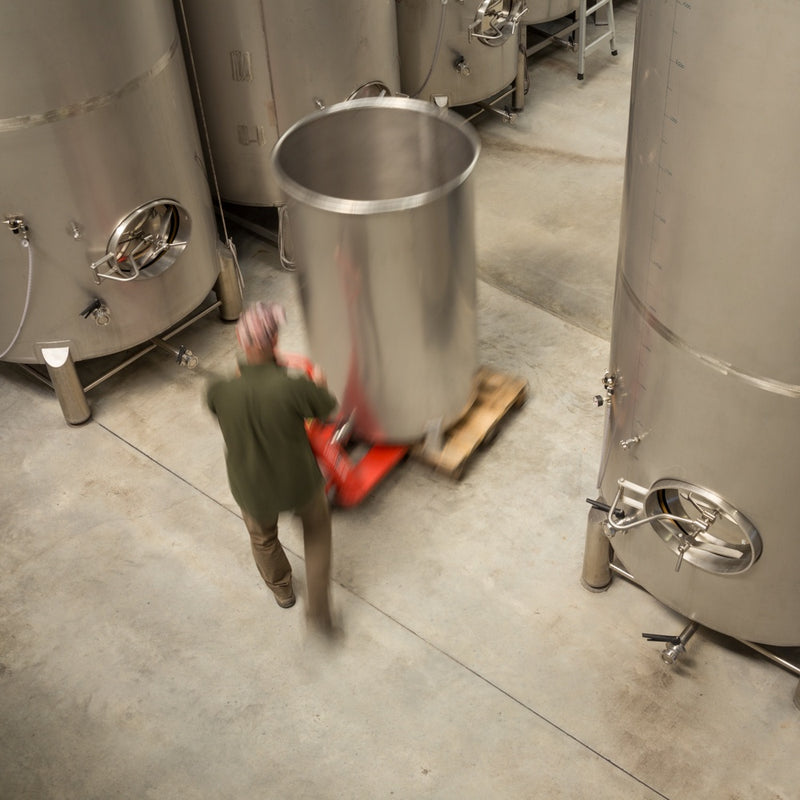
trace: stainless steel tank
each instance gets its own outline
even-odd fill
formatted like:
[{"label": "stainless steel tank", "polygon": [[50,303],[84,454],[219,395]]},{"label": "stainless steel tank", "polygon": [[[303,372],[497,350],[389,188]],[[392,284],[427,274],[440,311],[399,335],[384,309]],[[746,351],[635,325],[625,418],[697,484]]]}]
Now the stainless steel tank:
[{"label": "stainless steel tank", "polygon": [[399,68],[394,0],[351,0],[335,3],[325,0],[231,0],[222,4],[216,0],[181,0],[186,18],[189,44],[197,75],[203,112],[209,131],[212,154],[222,196],[229,201],[245,205],[266,206],[280,204],[281,196],[270,169],[270,154],[280,135],[299,119],[325,105],[333,105],[361,91],[367,94],[381,87],[395,94],[399,89]]},{"label": "stainless steel tank", "polygon": [[403,92],[413,97],[435,101],[442,105],[460,106],[488,99],[510,85],[517,75],[520,40],[520,20],[524,18],[525,4],[518,0],[396,0],[401,86]]},{"label": "stainless steel tank", "polygon": [[46,353],[56,349],[75,361],[122,351],[164,331],[202,303],[220,273],[215,224],[173,8],[169,0],[139,0],[129,2],[34,0],[5,7],[0,35],[0,184],[2,188],[0,239],[0,358],[8,361],[44,364]]},{"label": "stainless steel tank", "polygon": [[577,12],[580,5],[580,0],[527,0],[528,10],[524,17],[524,21],[526,25],[537,24],[553,20],[556,20]]},{"label": "stainless steel tank", "polygon": [[430,429],[445,429],[462,415],[473,398],[473,380],[477,364],[474,211],[470,176],[480,151],[476,132],[451,111],[406,98],[352,100],[305,118],[283,135],[272,156],[276,176],[285,193],[311,353],[324,370],[345,414],[355,411],[355,433],[369,442],[404,442],[422,438]]},{"label": "stainless steel tank", "polygon": [[786,0],[765,4],[733,0],[721,14],[717,3],[652,0],[639,7],[609,375],[605,378],[610,401],[600,481],[601,497],[619,512],[607,515],[613,548],[627,570],[655,597],[693,620],[737,638],[777,646],[800,646],[800,533],[794,501],[800,479],[800,331],[798,323],[800,228],[795,220],[800,203],[800,104],[800,69],[790,49],[773,46],[800,33],[795,4]]}]

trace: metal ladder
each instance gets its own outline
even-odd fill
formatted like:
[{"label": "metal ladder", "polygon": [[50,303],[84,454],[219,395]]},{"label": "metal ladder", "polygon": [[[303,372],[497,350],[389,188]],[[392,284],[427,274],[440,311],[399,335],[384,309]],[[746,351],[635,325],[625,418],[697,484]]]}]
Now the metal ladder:
[{"label": "metal ladder", "polygon": [[[586,0],[581,0],[578,11],[578,68],[577,77],[579,81],[584,79],[585,56],[605,41],[609,40],[612,56],[616,56],[618,52],[615,44],[615,28],[613,8],[613,0],[599,0],[588,8]],[[608,30],[604,33],[587,43],[586,38],[586,22],[588,17],[594,15],[599,9],[606,8]]]},{"label": "metal ladder", "polygon": [[[589,7],[586,0],[579,0],[576,12],[571,12],[572,20],[554,32],[550,32],[535,24],[530,26],[536,33],[544,38],[537,43],[525,49],[528,58],[556,41],[578,51],[578,80],[584,80],[584,68],[586,55],[606,40],[610,41],[611,52],[612,56],[616,56],[618,52],[615,44],[615,29],[613,9],[613,0],[599,0]],[[608,30],[587,43],[587,19],[603,8],[606,8],[606,14],[607,22],[598,22],[595,16],[595,25],[607,25]],[[577,43],[573,36],[577,30]]]}]

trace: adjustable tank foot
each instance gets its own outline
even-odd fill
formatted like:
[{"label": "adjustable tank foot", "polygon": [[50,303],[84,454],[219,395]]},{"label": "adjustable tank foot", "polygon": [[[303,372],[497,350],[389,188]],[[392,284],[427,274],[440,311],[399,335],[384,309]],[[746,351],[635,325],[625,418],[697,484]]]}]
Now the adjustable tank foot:
[{"label": "adjustable tank foot", "polygon": [[220,267],[219,275],[214,287],[214,291],[220,303],[220,317],[225,321],[236,321],[241,314],[243,301],[241,279],[233,242],[229,247],[220,242],[217,247],[217,257]]},{"label": "adjustable tank foot", "polygon": [[612,556],[612,550],[610,542],[604,532],[602,523],[607,514],[599,508],[592,507],[588,513],[583,567],[581,581],[582,585],[589,591],[600,592],[607,590],[612,580],[611,564]]},{"label": "adjustable tank foot", "polygon": [[[524,108],[526,94],[529,80],[527,68],[527,57],[524,44],[521,41],[518,49],[517,66],[517,71],[513,86],[513,98],[512,111],[517,112],[521,112]],[[523,36],[525,35],[523,26]]]},{"label": "adjustable tank foot", "polygon": [[41,353],[66,422],[71,425],[81,425],[91,418],[91,411],[82,385],[78,377],[74,362],[71,357],[68,345],[53,347],[41,347]]}]

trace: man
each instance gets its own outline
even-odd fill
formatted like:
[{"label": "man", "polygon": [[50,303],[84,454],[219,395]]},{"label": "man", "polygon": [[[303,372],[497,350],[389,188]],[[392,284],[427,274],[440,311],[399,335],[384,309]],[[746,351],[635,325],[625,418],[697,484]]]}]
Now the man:
[{"label": "man", "polygon": [[330,631],[329,586],[331,555],[331,521],[324,481],[306,435],[304,420],[310,418],[326,419],[337,405],[336,399],[325,387],[321,376],[313,381],[304,376],[290,377],[285,368],[275,362],[279,325],[285,321],[285,311],[280,305],[258,302],[243,312],[236,326],[237,338],[245,359],[236,377],[214,382],[208,389],[207,402],[219,423],[226,447],[226,463],[231,491],[242,512],[250,536],[253,555],[260,574],[283,609],[295,605],[290,564],[278,539],[278,514],[292,509],[300,518],[303,525],[307,583],[307,612],[310,623],[323,631]]}]

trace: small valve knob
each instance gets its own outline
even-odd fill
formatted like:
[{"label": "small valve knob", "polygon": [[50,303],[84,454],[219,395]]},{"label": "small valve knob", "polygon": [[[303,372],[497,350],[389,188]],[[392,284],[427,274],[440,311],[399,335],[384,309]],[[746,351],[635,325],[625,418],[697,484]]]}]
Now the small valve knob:
[{"label": "small valve knob", "polygon": [[465,77],[469,77],[471,73],[471,69],[466,61],[462,55],[456,61],[454,65],[455,69],[461,76]]}]

